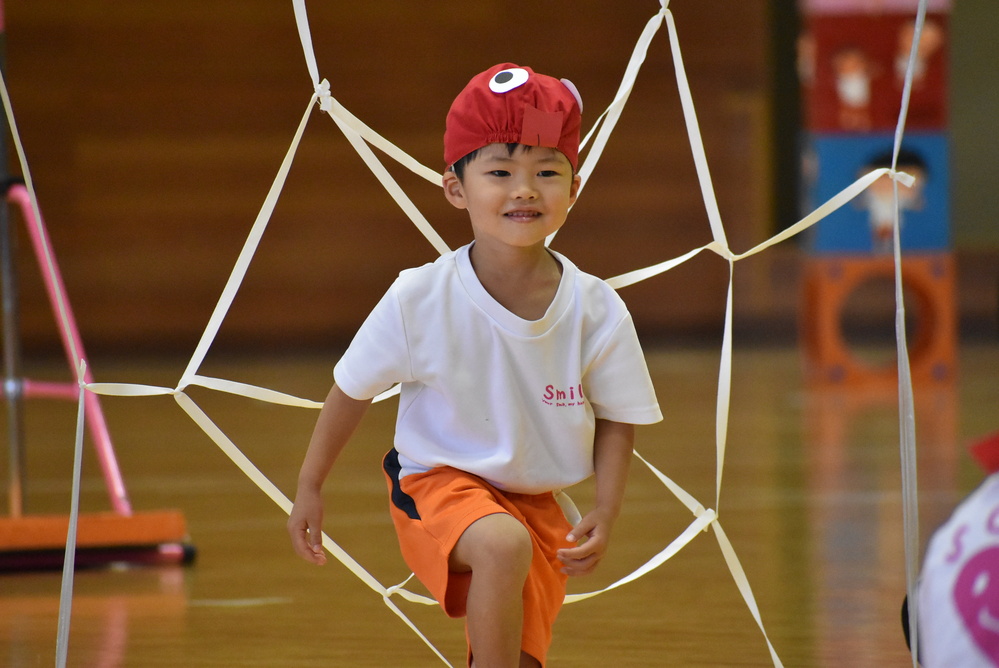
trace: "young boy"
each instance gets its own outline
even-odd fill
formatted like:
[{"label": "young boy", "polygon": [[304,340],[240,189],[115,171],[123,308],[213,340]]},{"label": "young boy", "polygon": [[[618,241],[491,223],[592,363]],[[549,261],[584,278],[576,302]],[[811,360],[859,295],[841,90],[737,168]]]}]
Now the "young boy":
[{"label": "young boy", "polygon": [[[326,562],[321,545],[321,486],[374,396],[396,383],[402,384],[394,447],[383,459],[392,515],[405,561],[451,617],[466,616],[469,666],[543,666],[551,640],[551,628],[563,600],[567,576],[590,574],[604,554],[621,504],[633,445],[634,425],[657,422],[662,417],[630,315],[618,295],[602,281],[578,270],[567,258],[545,247],[546,238],[562,226],[580,185],[577,169],[581,103],[573,85],[507,62],[475,76],[454,101],[446,120],[444,190],[447,200],[469,214],[475,241],[427,265],[403,272],[368,317],[334,371],[335,382],[322,409],[303,464],[288,529],[297,554],[316,564]],[[561,490],[595,474],[595,508],[581,519]]]}]

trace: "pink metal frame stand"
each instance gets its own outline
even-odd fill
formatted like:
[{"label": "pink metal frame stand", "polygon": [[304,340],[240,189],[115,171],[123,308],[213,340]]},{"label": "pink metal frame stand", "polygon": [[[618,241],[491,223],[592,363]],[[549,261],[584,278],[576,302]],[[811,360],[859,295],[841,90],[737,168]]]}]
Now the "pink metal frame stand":
[{"label": "pink metal frame stand", "polygon": [[[8,202],[0,201],[0,281],[3,375],[0,393],[6,400],[10,458],[9,516],[0,516],[0,572],[63,568],[63,602],[71,591],[72,569],[67,570],[66,561],[72,554],[76,564],[94,566],[121,563],[154,565],[192,562],[196,550],[189,544],[185,518],[179,511],[133,512],[115,456],[98,396],[88,391],[82,397],[85,422],[89,429],[110,498],[112,511],[80,514],[75,510],[69,515],[29,515],[24,512],[24,475],[23,403],[26,398],[80,399],[78,382],[93,382],[79,332],[67,299],[65,288],[43,221],[25,186],[6,176],[6,143],[0,140],[0,188]],[[11,224],[7,202],[18,205],[40,268],[74,382],[37,382],[22,378],[17,279],[14,248],[15,226]],[[70,606],[60,604],[60,643],[64,651],[69,616],[63,617],[63,610]],[[0,0],[0,37],[4,35],[3,4]],[[5,134],[5,118],[0,114],[0,135]],[[3,52],[0,48],[0,71],[3,67]],[[82,379],[77,371],[83,363]]]},{"label": "pink metal frame stand", "polygon": [[[35,220],[27,189],[23,185],[15,184],[9,187],[6,197],[8,202],[18,206],[25,222],[49,297],[50,304],[54,312],[72,376],[76,377],[76,369],[81,361],[86,364],[83,381],[92,382],[90,369],[76,322],[67,300],[63,299],[65,313],[59,314],[59,295],[66,295],[65,287],[54,255],[45,251],[51,247],[43,220]],[[123,516],[132,516],[132,511],[98,396],[88,392],[84,398],[86,423],[93,441],[114,512]],[[23,398],[52,398],[78,401],[79,385],[75,382],[41,382],[12,377],[8,368],[7,377],[0,389],[0,394],[15,402]],[[11,433],[11,456],[10,515],[18,518],[23,513],[23,463],[21,453],[21,434]],[[17,336],[16,312],[9,312],[6,298],[4,311],[6,344],[11,345],[10,337]],[[18,368],[19,360],[8,360],[8,367]],[[7,267],[4,275],[13,276],[13,268]],[[73,359],[74,349],[82,359]],[[20,426],[13,423],[12,432]]]}]

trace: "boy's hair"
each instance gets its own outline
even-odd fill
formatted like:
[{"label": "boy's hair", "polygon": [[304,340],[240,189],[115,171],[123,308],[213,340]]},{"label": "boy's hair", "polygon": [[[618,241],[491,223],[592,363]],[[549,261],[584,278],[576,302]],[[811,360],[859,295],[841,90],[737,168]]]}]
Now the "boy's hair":
[{"label": "boy's hair", "polygon": [[497,143],[554,148],[565,154],[575,172],[578,163],[580,119],[582,105],[578,92],[569,81],[535,73],[529,68],[504,62],[474,76],[453,102],[447,116],[444,143],[444,161],[449,167],[462,159],[467,166],[469,155],[487,145]]},{"label": "boy's hair", "polygon": [[[457,177],[459,181],[463,180],[465,168],[471,161],[475,159],[484,147],[481,147],[474,150],[455,161],[451,168]],[[507,149],[509,156],[513,156],[520,144],[515,142],[511,142],[506,144]]]},{"label": "boy's hair", "polygon": [[[455,174],[459,181],[463,181],[464,173],[465,169],[469,163],[477,157],[484,147],[474,150],[456,161],[450,168]],[[506,146],[509,156],[513,156],[518,149],[522,149],[528,151],[535,147],[512,142],[508,142]],[[575,176],[575,169],[572,169],[572,175]]]}]

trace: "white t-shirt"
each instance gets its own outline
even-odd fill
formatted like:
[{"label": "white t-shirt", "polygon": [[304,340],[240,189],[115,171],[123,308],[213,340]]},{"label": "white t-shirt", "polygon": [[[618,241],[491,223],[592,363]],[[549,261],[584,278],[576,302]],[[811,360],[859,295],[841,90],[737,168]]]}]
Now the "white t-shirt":
[{"label": "white t-shirt", "polygon": [[501,489],[523,493],[544,493],[574,484],[593,474],[593,439],[595,418],[635,424],[654,423],[662,418],[633,322],[622,300],[604,281],[579,271],[567,258],[552,252],[562,266],[562,279],[550,307],[539,321],[526,321],[507,310],[489,295],[475,276],[466,246],[440,257],[436,262],[403,272],[367,318],[333,372],[338,387],[354,399],[368,399],[397,383],[402,383],[395,438],[404,475],[446,465],[478,475]]},{"label": "white t-shirt", "polygon": [[921,574],[919,589],[919,629],[920,663],[927,668],[971,668],[999,666],[999,474],[992,474],[982,485],[964,500],[944,525],[935,532],[928,546]]}]

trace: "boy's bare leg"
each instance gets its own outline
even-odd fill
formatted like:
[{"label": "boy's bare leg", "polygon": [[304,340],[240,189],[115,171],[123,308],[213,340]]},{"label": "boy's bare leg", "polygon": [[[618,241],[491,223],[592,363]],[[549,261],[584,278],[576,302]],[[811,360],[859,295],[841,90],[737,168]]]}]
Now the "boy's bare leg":
[{"label": "boy's bare leg", "polygon": [[539,666],[538,661],[520,651],[523,621],[523,605],[522,592],[532,560],[533,548],[530,536],[526,528],[512,516],[499,513],[482,517],[467,528],[457,542],[452,552],[449,565],[452,570],[459,572],[472,572],[466,604],[468,632],[475,668],[510,668]]},{"label": "boy's bare leg", "polygon": [[541,664],[538,660],[526,653],[522,651],[520,657],[520,663],[518,668],[540,668]]}]

